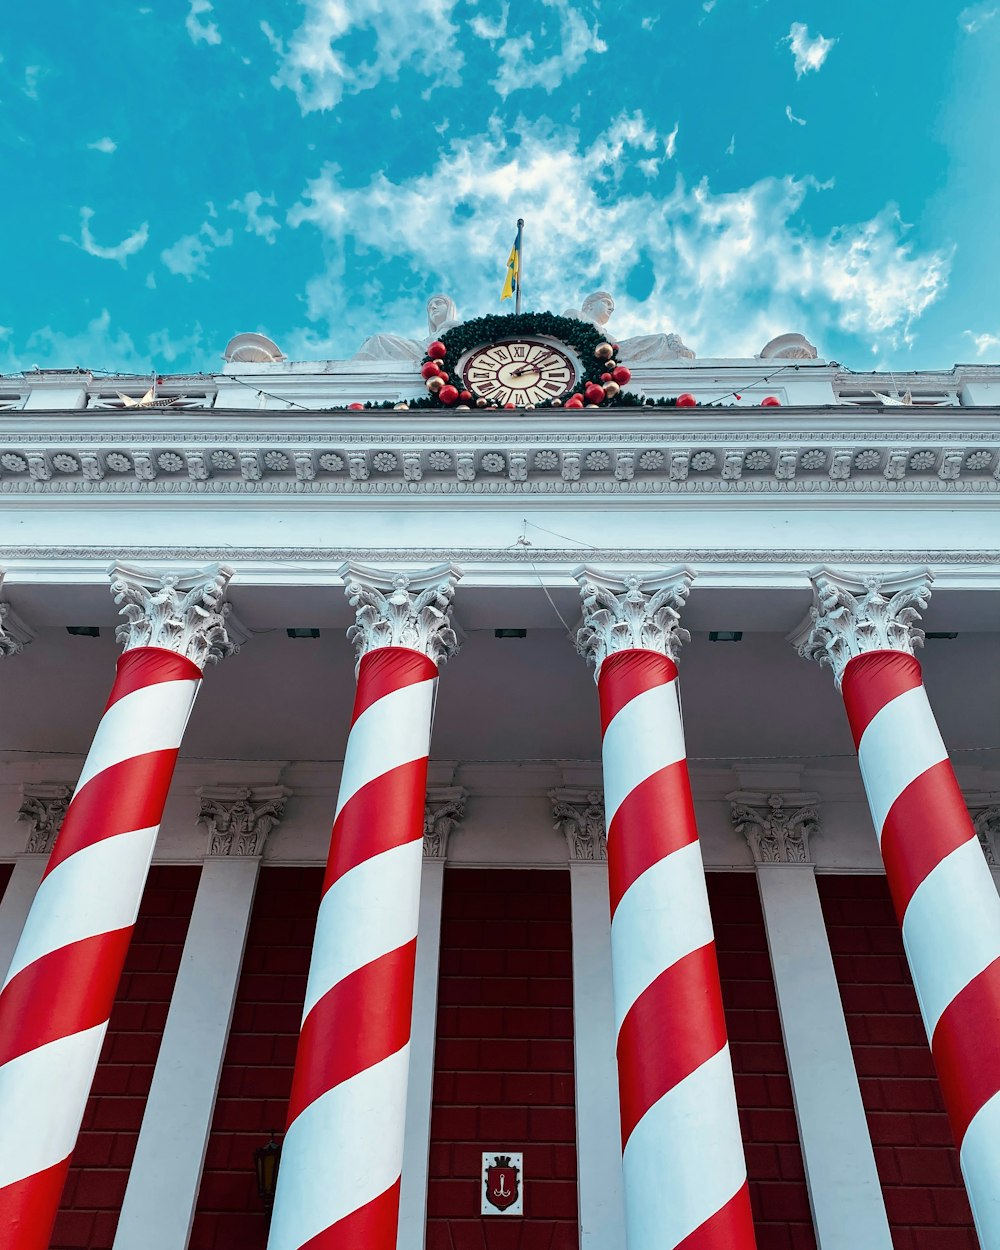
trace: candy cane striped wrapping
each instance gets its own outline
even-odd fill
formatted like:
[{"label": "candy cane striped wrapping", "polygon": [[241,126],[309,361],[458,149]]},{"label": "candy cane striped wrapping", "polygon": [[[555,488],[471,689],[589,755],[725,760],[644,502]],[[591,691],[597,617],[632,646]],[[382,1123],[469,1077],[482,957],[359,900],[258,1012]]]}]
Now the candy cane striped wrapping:
[{"label": "candy cane striped wrapping", "polygon": [[431,718],[438,668],[425,654],[391,645],[368,652],[362,659],[311,962],[268,1250],[395,1250],[397,1230],[422,852],[423,817]]},{"label": "candy cane striped wrapping", "polygon": [[623,650],[605,658],[599,673],[612,923],[612,960],[621,1110],[628,1250],[752,1250],[755,1241],[709,906],[687,770],[675,663],[653,651]]},{"label": "candy cane striped wrapping", "polygon": [[165,649],[142,647],[121,655],[114,686],[0,993],[0,1242],[6,1250],[46,1250],[135,922],[177,754],[202,675],[193,661]]},{"label": "candy cane striped wrapping", "polygon": [[920,663],[911,655],[896,651],[878,651],[857,656],[847,663],[841,686],[845,704],[916,991],[956,1141],[983,1250],[1000,1250],[1000,902],[922,684]]}]

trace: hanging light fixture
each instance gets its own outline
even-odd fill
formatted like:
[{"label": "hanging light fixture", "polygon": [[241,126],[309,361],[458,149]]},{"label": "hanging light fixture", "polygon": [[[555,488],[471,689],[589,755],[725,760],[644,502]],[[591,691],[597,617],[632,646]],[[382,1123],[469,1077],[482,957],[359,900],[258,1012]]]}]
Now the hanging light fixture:
[{"label": "hanging light fixture", "polygon": [[274,1130],[272,1128],[269,1142],[254,1150],[254,1161],[257,1180],[258,1194],[269,1217],[273,1207],[282,1145],[275,1140]]}]

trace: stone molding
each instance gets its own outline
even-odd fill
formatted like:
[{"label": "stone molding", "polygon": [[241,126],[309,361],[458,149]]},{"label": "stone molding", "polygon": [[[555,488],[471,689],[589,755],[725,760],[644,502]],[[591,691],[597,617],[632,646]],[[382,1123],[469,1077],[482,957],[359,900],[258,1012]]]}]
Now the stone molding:
[{"label": "stone molding", "polygon": [[690,640],[689,632],[679,626],[680,612],[688,596],[695,575],[692,569],[682,566],[661,573],[620,575],[606,572],[587,565],[578,568],[573,574],[581,589],[584,622],[576,636],[577,651],[595,667],[595,679],[608,655],[628,648],[651,650],[675,660],[680,645]]},{"label": "stone molding", "polygon": [[26,853],[48,855],[52,850],[72,795],[72,787],[62,783],[45,783],[27,784],[21,786],[22,801],[17,814],[18,819],[30,822],[30,829],[25,848]]},{"label": "stone molding", "polygon": [[930,599],[931,570],[923,567],[893,574],[866,575],[824,567],[814,571],[810,578],[814,593],[814,603],[805,622],[789,638],[801,656],[832,667],[839,688],[848,662],[857,656],[873,651],[890,650],[913,654],[915,646],[923,645],[924,632],[915,625]]},{"label": "stone molding", "polygon": [[424,653],[439,667],[458,650],[458,638],[451,624],[451,607],[456,584],[462,574],[461,569],[450,562],[414,573],[392,573],[351,561],[339,570],[349,602],[356,612],[356,623],[348,629],[348,637],[355,645],[358,661],[369,651],[386,646],[406,647]]},{"label": "stone molding", "polygon": [[234,572],[227,565],[217,564],[185,573],[150,571],[122,563],[115,563],[110,571],[112,593],[126,622],[116,628],[116,637],[126,651],[139,647],[158,647],[173,651],[190,659],[201,668],[236,652],[249,635],[232,617],[231,605],[225,601],[226,588]]},{"label": "stone molding", "polygon": [[[33,634],[15,613],[10,603],[0,598],[0,658],[17,654],[32,640]],[[0,569],[0,596],[3,590],[4,570]]]},{"label": "stone molding", "polygon": [[197,820],[208,832],[207,856],[212,857],[262,857],[268,836],[281,822],[290,790],[282,785],[259,786],[219,785],[199,788],[200,809]]},{"label": "stone molding", "polygon": [[973,808],[970,812],[975,830],[988,864],[992,867],[1000,867],[1000,804],[993,804],[979,808]]},{"label": "stone molding", "polygon": [[570,862],[605,862],[607,858],[607,842],[605,822],[604,796],[602,790],[578,786],[552,789],[547,793],[551,803],[554,826],[566,838]]},{"label": "stone molding", "polygon": [[425,799],[423,834],[423,855],[425,859],[446,860],[448,845],[451,834],[464,818],[468,791],[462,786],[428,786]]},{"label": "stone molding", "polygon": [[808,792],[766,793],[762,791],[733,791],[726,796],[731,805],[731,818],[735,832],[745,839],[756,864],[778,864],[790,865],[812,864],[809,839],[820,830],[817,806],[819,794]]}]

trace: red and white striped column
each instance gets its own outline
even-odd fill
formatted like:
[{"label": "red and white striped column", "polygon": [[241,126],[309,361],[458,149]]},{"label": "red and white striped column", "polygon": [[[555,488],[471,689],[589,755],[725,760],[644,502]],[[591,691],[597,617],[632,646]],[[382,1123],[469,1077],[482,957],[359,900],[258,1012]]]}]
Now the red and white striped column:
[{"label": "red and white striped column", "polygon": [[418,575],[391,577],[354,564],[340,570],[358,622],[349,632],[359,652],[358,683],[313,948],[268,1250],[395,1250],[399,1209],[429,744],[439,665],[458,649],[449,609],[460,570],[446,564]]},{"label": "red and white striped column", "polygon": [[610,894],[612,971],[616,1022],[628,1250],[753,1250],[755,1239],[709,905],[686,764],[675,653],[688,634],[679,627],[679,613],[694,575],[684,568],[657,577],[621,579],[585,567],[576,573],[583,597],[585,621],[576,641],[582,654],[595,664],[601,708]]},{"label": "red and white striped column", "polygon": [[0,1242],[6,1250],[46,1250],[101,1048],[140,901],[180,743],[202,676],[202,667],[233,650],[226,631],[224,593],[232,571],[215,566],[191,576],[152,577],[118,565],[112,572],[112,590],[128,623],[119,627],[118,638],[125,643],[111,694],[0,992]]},{"label": "red and white striped column", "polygon": [[810,619],[794,639],[800,654],[832,666],[843,697],[916,992],[954,1134],[982,1250],[1000,1250],[1000,902],[922,684],[921,669],[912,649],[924,639],[914,623],[929,600],[929,570],[873,579],[825,569],[812,576],[816,600]]}]

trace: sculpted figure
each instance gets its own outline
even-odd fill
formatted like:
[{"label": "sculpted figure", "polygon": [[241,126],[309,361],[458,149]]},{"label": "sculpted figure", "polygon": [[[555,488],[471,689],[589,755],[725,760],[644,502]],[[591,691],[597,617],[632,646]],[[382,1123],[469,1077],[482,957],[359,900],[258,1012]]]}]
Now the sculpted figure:
[{"label": "sculpted figure", "polygon": [[[619,358],[623,363],[654,362],[695,358],[695,353],[685,346],[678,334],[670,333],[645,335],[619,340]],[[608,324],[615,307],[613,298],[608,292],[598,290],[585,297],[581,310],[569,309],[562,315],[588,321],[612,338]]]},{"label": "sculpted figure", "polygon": [[391,334],[377,334],[366,339],[352,358],[356,360],[402,360],[419,361],[423,357],[427,344],[459,322],[456,303],[448,296],[440,293],[431,296],[427,303],[428,337],[422,342]]}]

